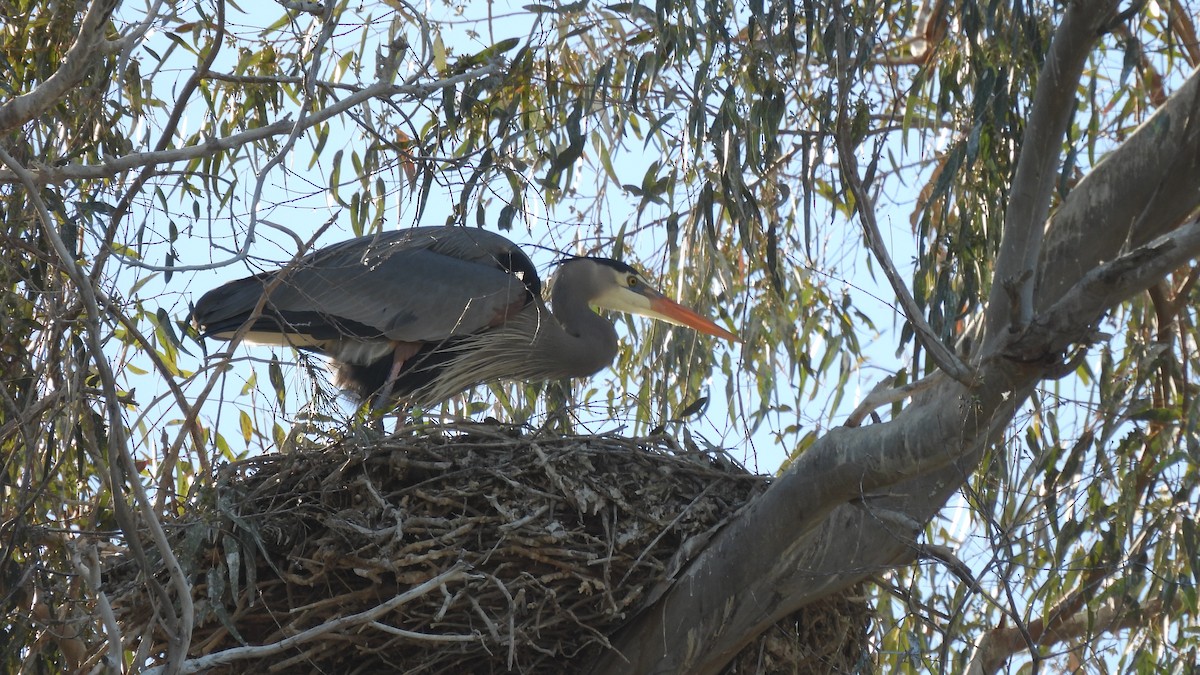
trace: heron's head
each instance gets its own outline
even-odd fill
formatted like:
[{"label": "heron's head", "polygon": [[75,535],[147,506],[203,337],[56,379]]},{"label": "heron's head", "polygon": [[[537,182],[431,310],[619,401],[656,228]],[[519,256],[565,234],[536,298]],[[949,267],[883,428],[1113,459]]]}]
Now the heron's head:
[{"label": "heron's head", "polygon": [[740,341],[738,337],[688,308],[676,303],[654,287],[639,271],[625,263],[607,258],[582,257],[565,260],[555,275],[553,284],[557,288],[561,285],[566,287],[555,291],[554,303],[580,301],[602,308],[641,315],[692,328],[701,332],[733,341]]}]

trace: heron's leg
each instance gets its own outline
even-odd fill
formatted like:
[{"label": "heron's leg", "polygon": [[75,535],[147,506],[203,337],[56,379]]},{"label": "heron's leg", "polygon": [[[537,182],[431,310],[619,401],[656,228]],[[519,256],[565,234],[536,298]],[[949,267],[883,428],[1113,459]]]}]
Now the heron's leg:
[{"label": "heron's leg", "polygon": [[380,390],[375,394],[372,409],[378,411],[389,405],[393,389],[406,362],[420,350],[421,344],[413,342],[396,342],[393,352],[393,363],[386,380]]}]

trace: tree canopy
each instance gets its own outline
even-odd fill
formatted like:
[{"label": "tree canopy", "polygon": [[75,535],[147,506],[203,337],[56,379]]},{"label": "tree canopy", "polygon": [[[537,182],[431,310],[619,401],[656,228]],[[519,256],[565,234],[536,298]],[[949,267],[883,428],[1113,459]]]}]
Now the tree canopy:
[{"label": "tree canopy", "polygon": [[870,631],[880,672],[972,671],[1189,672],[1197,667],[1200,350],[1196,331],[1200,244],[1200,54],[1194,2],[749,2],[462,4],[294,2],[255,8],[214,0],[192,4],[3,0],[0,57],[0,461],[4,668],[79,668],[91,652],[111,667],[139,668],[151,658],[114,620],[100,576],[105,548],[120,539],[143,566],[162,630],[174,638],[163,665],[185,666],[195,608],[167,596],[191,583],[163,530],[226,461],[285,447],[298,436],[343,433],[356,413],[331,391],[317,361],[288,350],[206,348],[187,321],[189,303],[220,281],[278,266],[330,242],[376,231],[437,223],[499,230],[526,244],[542,267],[568,253],[593,252],[634,262],[745,340],[735,347],[630,320],[622,329],[632,337],[610,372],[589,382],[494,385],[447,404],[452,414],[492,414],[530,424],[617,426],[634,435],[663,429],[750,455],[786,457],[771,487],[718,533],[653,605],[612,638],[615,650],[594,672],[714,672],[770,622],[866,579],[877,613]]}]

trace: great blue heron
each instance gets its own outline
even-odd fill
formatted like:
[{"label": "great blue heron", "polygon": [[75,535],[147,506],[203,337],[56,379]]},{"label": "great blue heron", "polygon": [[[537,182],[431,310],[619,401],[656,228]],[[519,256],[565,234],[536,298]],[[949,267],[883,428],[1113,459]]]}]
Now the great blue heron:
[{"label": "great blue heron", "polygon": [[194,306],[193,319],[204,336],[230,340],[246,322],[250,322],[244,337],[251,342],[286,345],[327,355],[336,367],[338,385],[379,408],[393,400],[412,405],[427,405],[444,400],[476,384],[501,379],[534,381],[592,375],[611,363],[617,352],[617,334],[612,323],[592,311],[591,306],[646,315],[735,341],[737,336],[665,297],[628,264],[604,258],[581,257],[564,260],[552,278],[549,311],[533,263],[514,243],[490,231],[455,227],[423,227],[366,236],[338,243],[304,257],[294,265],[228,283],[206,293]]}]

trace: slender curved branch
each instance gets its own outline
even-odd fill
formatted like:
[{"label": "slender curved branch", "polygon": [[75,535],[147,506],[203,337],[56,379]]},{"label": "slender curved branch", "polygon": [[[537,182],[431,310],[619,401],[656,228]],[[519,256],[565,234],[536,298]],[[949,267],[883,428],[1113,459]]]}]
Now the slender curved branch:
[{"label": "slender curved branch", "polygon": [[[109,300],[103,307],[125,330],[130,337],[139,345],[140,351],[148,357],[168,390],[168,394],[174,397],[175,404],[184,414],[186,419],[192,419],[196,417],[188,400],[181,388],[175,381],[170,369],[149,340],[119,306]],[[162,513],[166,500],[173,492],[172,488],[174,479],[173,470],[182,442],[172,446],[162,458],[161,478],[155,502],[155,513]],[[203,451],[203,437],[198,426],[193,423],[183,425],[179,435],[190,435],[197,454],[202,476],[211,475],[210,463]]]},{"label": "slender curved branch", "polygon": [[1098,266],[1086,274],[1055,303],[1041,312],[1030,322],[1025,331],[1008,345],[1003,352],[1007,357],[1026,362],[1053,360],[1071,344],[1086,342],[1102,315],[1120,301],[1146,290],[1178,268],[1182,267],[1200,255],[1200,217],[1142,247],[1110,262]]},{"label": "slender curved branch", "polygon": [[[277,654],[298,647],[315,638],[330,632],[346,629],[361,625],[371,625],[380,618],[402,606],[440,587],[468,576],[463,564],[457,564],[444,572],[369,610],[331,620],[273,643],[257,646],[236,647],[202,657],[185,661],[175,670],[164,667],[157,667],[145,671],[147,675],[159,675],[170,672],[183,674],[199,672],[249,659],[259,659]],[[435,637],[426,635],[425,639]]]},{"label": "slender curved branch", "polygon": [[[252,311],[250,316],[228,342],[214,369],[218,375],[231,367],[234,352],[261,313],[271,292],[286,279],[286,275],[278,275],[274,281],[266,287],[263,295]],[[194,399],[193,405],[186,408],[183,424],[180,430],[168,451],[168,455],[172,457],[178,456],[184,440],[191,431],[197,428],[197,422],[201,409],[221,378],[214,376],[208,378],[204,387]],[[285,268],[292,266],[303,257],[334,222],[333,217],[318,228],[308,241],[299,245],[292,259]],[[210,474],[205,473],[203,480],[210,480]]]},{"label": "slender curved branch", "polygon": [[119,0],[95,0],[88,9],[81,22],[76,40],[68,50],[60,67],[40,85],[29,92],[15,97],[0,106],[0,135],[5,133],[31,120],[55,104],[82,80],[94,64],[96,55],[107,42],[104,37],[105,27],[110,16],[119,4]]},{"label": "slender curved branch", "polygon": [[[176,95],[176,102],[160,134],[154,150],[161,151],[167,148],[192,97],[199,85],[202,74],[212,66],[221,50],[226,35],[225,20],[225,0],[217,0],[216,30],[207,53],[200,66],[187,80]],[[119,227],[145,183],[154,175],[154,165],[146,165],[133,181],[126,188],[109,221],[91,275],[93,280],[99,279],[105,268],[104,264],[108,256],[115,252],[110,245],[114,238]]]},{"label": "slender curved branch", "polygon": [[[909,323],[918,339],[936,365],[955,380],[969,386],[976,376],[973,370],[959,359],[939,338],[927,321],[892,261],[884,243],[874,215],[874,206],[859,178],[857,162],[847,134],[841,130],[837,136],[843,178],[855,201],[855,207],[863,227],[865,241],[883,270]],[[848,125],[848,121],[841,119],[839,126]]]},{"label": "slender curved branch", "polygon": [[[289,117],[272,124],[223,137],[213,138],[200,144],[169,150],[131,153],[96,164],[71,164],[59,167],[45,166],[30,167],[26,171],[37,185],[62,184],[78,180],[111,178],[130,170],[153,164],[185,162],[218,151],[231,149],[263,139],[291,133],[296,123]],[[417,98],[425,97],[439,90],[455,86],[463,82],[490,76],[498,73],[501,64],[494,62],[466,72],[421,85],[395,85],[388,83],[377,83],[361,89],[342,100],[309,116],[301,128],[306,129],[339,115],[369,99],[402,96]],[[17,173],[11,170],[0,170],[0,183],[17,183],[22,181]],[[175,272],[190,268],[174,267]]]},{"label": "slender curved branch", "polygon": [[917,339],[937,366],[955,380],[967,386],[972,386],[976,374],[945,345],[925,319],[924,315],[892,261],[885,245],[874,214],[874,204],[860,175],[855,151],[856,143],[849,101],[855,86],[852,76],[850,42],[844,34],[844,21],[841,12],[834,12],[835,31],[839,34],[837,42],[841,47],[837,56],[839,73],[836,128],[835,139],[842,168],[841,175],[854,201],[854,206],[863,228],[865,242],[880,265]]},{"label": "slender curved branch", "polygon": [[[73,165],[65,167],[35,167],[19,172],[14,169],[0,170],[0,183],[22,182],[22,176],[28,177],[34,185],[64,183],[69,181],[112,177],[131,169],[156,164],[186,161],[270,137],[294,133],[296,129],[306,129],[343,113],[369,99],[399,95],[421,97],[443,88],[451,87],[463,82],[496,74],[502,65],[498,62],[492,62],[481,67],[427,84],[410,86],[399,86],[384,82],[374,84],[328,107],[308,115],[302,124],[286,119],[267,126],[208,141],[202,144],[169,150],[130,154],[96,165]],[[130,258],[123,259],[131,266],[153,271],[170,271],[177,272],[207,270],[235,263],[247,257],[252,237],[248,236],[242,247],[229,259],[206,264],[167,267],[149,264]]]},{"label": "slender curved branch", "polygon": [[[321,67],[325,44],[331,39],[338,25],[335,3],[327,3],[322,19],[322,29],[310,50],[312,57],[304,76],[303,96],[298,107],[298,118],[281,146],[257,173],[249,207],[250,220],[247,225],[243,244],[237,255],[237,259],[243,259],[254,240],[259,219],[258,214],[264,188],[270,171],[283,162],[305,130],[313,125],[305,123],[314,99],[317,85],[317,75]],[[204,71],[212,64],[206,64]],[[385,81],[376,81],[381,85]]]},{"label": "slender curved branch", "polygon": [[129,473],[135,471],[114,374],[106,356],[99,332],[102,323],[96,290],[60,235],[31,175],[1,147],[0,161],[18,175],[30,201],[36,210],[43,234],[50,243],[61,267],[74,286],[87,315],[88,322],[82,337],[101,381],[110,437],[107,447],[107,486],[113,498],[114,514],[130,545],[143,564],[148,566],[138,533],[139,522],[135,520],[124,495],[124,488],[128,488],[142,513],[141,524],[147,528],[178,595],[179,612],[157,583],[151,585],[158,590],[160,613],[168,624],[169,638],[168,662],[174,666],[182,661],[190,641],[195,618],[190,585],[177,558],[171,549],[161,523],[140,480],[129,480]]}]

